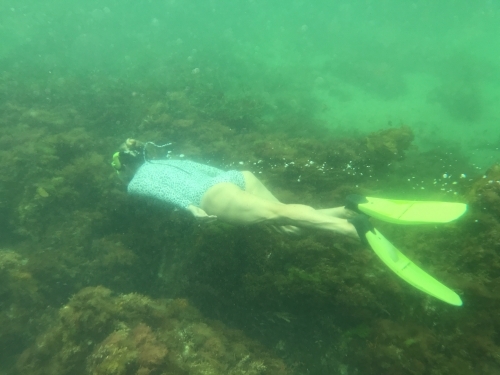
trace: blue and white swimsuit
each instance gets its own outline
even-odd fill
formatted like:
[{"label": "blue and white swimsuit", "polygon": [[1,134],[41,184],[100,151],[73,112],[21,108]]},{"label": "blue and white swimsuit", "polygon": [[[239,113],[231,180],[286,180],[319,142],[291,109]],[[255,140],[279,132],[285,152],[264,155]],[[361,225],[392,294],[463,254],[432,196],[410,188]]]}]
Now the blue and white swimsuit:
[{"label": "blue and white swimsuit", "polygon": [[135,195],[171,204],[184,209],[189,205],[200,206],[201,200],[204,193],[210,188],[218,183],[227,182],[235,184],[243,190],[245,189],[245,182],[243,174],[239,171],[234,170],[224,171],[220,169],[186,160],[155,160],[145,163],[138,169],[133,178],[128,185],[128,194]]}]

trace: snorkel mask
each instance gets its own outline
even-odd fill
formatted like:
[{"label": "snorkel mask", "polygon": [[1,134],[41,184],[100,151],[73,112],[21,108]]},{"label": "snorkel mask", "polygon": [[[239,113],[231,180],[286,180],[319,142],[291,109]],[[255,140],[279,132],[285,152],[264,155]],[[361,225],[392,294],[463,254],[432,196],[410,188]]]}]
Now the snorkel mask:
[{"label": "snorkel mask", "polygon": [[117,152],[113,154],[111,164],[114,169],[119,173],[122,167],[120,160],[120,152]]},{"label": "snorkel mask", "polygon": [[140,156],[142,152],[144,155],[144,144],[141,142],[131,138],[128,138],[125,142],[120,148],[121,150],[113,154],[111,165],[116,170],[118,174],[123,171],[124,167],[130,167],[132,168],[136,166],[140,163],[142,163]]},{"label": "snorkel mask", "polygon": [[[125,169],[134,170],[141,164],[145,162],[150,162],[151,159],[149,153],[146,148],[149,144],[157,148],[162,148],[171,145],[171,143],[160,145],[150,142],[143,143],[137,140],[130,138],[128,138],[120,148],[120,151],[114,153],[112,159],[111,165],[117,172],[119,175]],[[143,157],[141,159],[141,153]]]}]

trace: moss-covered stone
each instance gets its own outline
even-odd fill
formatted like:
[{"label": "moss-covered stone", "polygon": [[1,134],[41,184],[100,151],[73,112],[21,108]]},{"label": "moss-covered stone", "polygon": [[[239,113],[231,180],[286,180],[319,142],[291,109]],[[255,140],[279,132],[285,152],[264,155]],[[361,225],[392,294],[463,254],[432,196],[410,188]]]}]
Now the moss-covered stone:
[{"label": "moss-covered stone", "polygon": [[59,318],[51,329],[39,336],[34,346],[23,353],[18,363],[19,372],[25,374],[51,374],[55,371],[60,374],[209,374],[284,374],[288,371],[282,361],[274,357],[258,344],[248,339],[240,332],[228,329],[224,325],[206,320],[185,300],[156,301],[138,294],[129,294],[113,296],[111,291],[102,287],[84,289],[71,298],[68,304],[60,309]]}]

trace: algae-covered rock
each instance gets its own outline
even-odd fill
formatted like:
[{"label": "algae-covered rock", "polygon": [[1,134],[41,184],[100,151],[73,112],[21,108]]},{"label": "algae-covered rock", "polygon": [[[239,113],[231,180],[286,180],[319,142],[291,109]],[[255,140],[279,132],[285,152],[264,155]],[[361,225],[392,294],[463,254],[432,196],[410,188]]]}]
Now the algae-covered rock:
[{"label": "algae-covered rock", "polygon": [[10,361],[15,354],[26,344],[38,316],[38,310],[41,306],[41,297],[38,291],[38,283],[32,276],[27,266],[28,260],[16,252],[9,250],[0,250],[0,362]]},{"label": "algae-covered rock", "polygon": [[287,374],[284,363],[267,352],[265,348],[245,337],[241,332],[228,329],[224,325],[206,319],[184,299],[156,301],[138,294],[126,294],[114,296],[110,290],[102,287],[84,289],[71,298],[68,304],[60,309],[58,320],[51,329],[39,336],[36,343],[22,355],[18,363],[18,371],[23,374],[43,375],[47,374],[97,374],[102,375],[143,374],[234,374]]},{"label": "algae-covered rock", "polygon": [[469,201],[480,210],[488,213],[500,220],[500,164],[495,164],[487,170],[485,174],[474,182],[468,194]]},{"label": "algae-covered rock", "polygon": [[402,126],[398,128],[385,129],[378,132],[372,133],[367,137],[366,145],[372,157],[373,163],[380,164],[387,164],[395,160],[401,159],[413,140],[414,136],[412,129],[408,126]]},{"label": "algae-covered rock", "polygon": [[166,346],[158,341],[154,333],[151,328],[143,323],[139,323],[136,327],[132,329],[124,327],[113,332],[102,342],[97,346],[87,361],[87,366],[90,373],[98,375],[101,374],[122,374],[130,373],[132,368],[138,374],[147,374],[160,369],[165,360],[168,350]]},{"label": "algae-covered rock", "polygon": [[[164,66],[176,80],[129,82],[96,72],[80,77],[14,79],[1,83],[10,100],[0,103],[0,239],[22,252],[0,252],[0,373],[8,361],[29,346],[18,363],[19,374],[261,374],[286,373],[284,365],[239,332],[203,318],[189,303],[194,303],[205,315],[240,328],[275,350],[300,374],[491,374],[498,368],[499,299],[500,291],[498,167],[492,168],[485,178],[476,179],[466,198],[460,195],[467,187],[462,161],[457,162],[459,153],[427,156],[417,151],[405,158],[414,136],[409,127],[385,129],[359,138],[321,126],[301,103],[300,96],[276,101],[280,111],[272,110],[274,100],[244,92],[240,98],[213,87],[187,70],[187,77],[176,73],[172,63]],[[118,143],[130,136],[160,144],[172,142],[171,153],[218,167],[253,171],[283,202],[308,204],[319,209],[342,205],[344,197],[359,190],[379,195],[420,192],[422,199],[444,197],[444,188],[455,200],[470,201],[470,211],[458,222],[436,228],[411,228],[375,223],[406,255],[463,296],[464,308],[446,307],[403,282],[357,242],[335,234],[304,230],[301,237],[283,237],[261,226],[241,229],[218,223],[203,227],[181,212],[166,212],[128,198],[108,163]],[[78,289],[48,330],[37,317],[62,306]],[[160,302],[133,292],[179,299]],[[51,101],[36,93],[47,87]],[[460,188],[452,183],[443,173],[457,177]]]}]

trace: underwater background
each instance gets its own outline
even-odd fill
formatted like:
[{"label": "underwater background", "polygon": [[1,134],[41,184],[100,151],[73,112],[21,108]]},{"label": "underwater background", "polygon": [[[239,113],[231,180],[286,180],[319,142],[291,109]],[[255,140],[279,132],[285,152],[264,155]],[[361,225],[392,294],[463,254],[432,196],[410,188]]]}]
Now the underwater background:
[{"label": "underwater background", "polygon": [[[500,69],[500,4],[494,1],[367,0],[317,1],[208,0],[0,1],[0,374],[233,374],[500,374]],[[448,305],[415,289],[393,274],[370,249],[341,235],[308,230],[300,236],[284,236],[265,225],[237,227],[215,222],[202,226],[183,211],[161,208],[127,196],[125,187],[110,165],[113,153],[127,137],[170,145],[171,154],[222,168],[253,171],[284,203],[303,203],[319,208],[342,206],[350,193],[387,198],[465,202],[469,210],[460,220],[446,225],[400,226],[372,220],[376,227],[413,261],[459,294],[464,303],[461,307]]]}]

